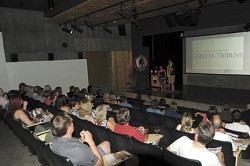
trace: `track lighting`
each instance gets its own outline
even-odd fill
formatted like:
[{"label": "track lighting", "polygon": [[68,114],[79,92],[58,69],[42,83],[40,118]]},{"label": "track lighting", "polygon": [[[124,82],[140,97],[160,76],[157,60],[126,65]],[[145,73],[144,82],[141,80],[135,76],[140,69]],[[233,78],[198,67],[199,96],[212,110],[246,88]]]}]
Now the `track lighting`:
[{"label": "track lighting", "polygon": [[118,9],[117,14],[118,14],[123,18],[128,21],[130,22],[131,21],[131,17],[127,14],[123,12],[125,11],[119,10]]},{"label": "track lighting", "polygon": [[95,26],[94,26],[89,22],[86,20],[83,22],[93,31],[95,28]]},{"label": "track lighting", "polygon": [[104,25],[103,30],[110,34],[112,34],[112,30],[108,29],[109,28],[105,26]]},{"label": "track lighting", "polygon": [[48,0],[48,6],[49,10],[53,10],[54,8],[54,0]]},{"label": "track lighting", "polygon": [[80,33],[83,33],[83,30],[78,26],[74,24],[71,25],[72,28]]},{"label": "track lighting", "polygon": [[74,32],[72,30],[68,29],[66,23],[62,29],[62,31],[72,34]]},{"label": "track lighting", "polygon": [[132,20],[134,21],[132,23],[136,26],[139,31],[143,29],[142,28],[138,23],[136,20]]}]

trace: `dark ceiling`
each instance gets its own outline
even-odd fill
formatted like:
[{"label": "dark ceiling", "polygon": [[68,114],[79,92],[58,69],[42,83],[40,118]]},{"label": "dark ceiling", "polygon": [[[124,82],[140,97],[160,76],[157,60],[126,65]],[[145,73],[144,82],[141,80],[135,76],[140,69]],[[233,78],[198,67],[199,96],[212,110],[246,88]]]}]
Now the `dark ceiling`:
[{"label": "dark ceiling", "polygon": [[185,12],[191,9],[195,9],[211,5],[215,5],[221,3],[225,3],[232,0],[52,0],[54,5],[54,10],[49,10],[48,0],[0,0],[0,6],[3,7],[14,8],[26,10],[40,11],[44,12],[44,15],[47,22],[59,24],[59,25],[67,23],[74,23],[80,25],[86,23],[86,20],[93,25],[98,25],[107,24],[111,25],[115,23],[117,24],[136,21],[137,20],[141,20],[167,14],[179,12]]}]

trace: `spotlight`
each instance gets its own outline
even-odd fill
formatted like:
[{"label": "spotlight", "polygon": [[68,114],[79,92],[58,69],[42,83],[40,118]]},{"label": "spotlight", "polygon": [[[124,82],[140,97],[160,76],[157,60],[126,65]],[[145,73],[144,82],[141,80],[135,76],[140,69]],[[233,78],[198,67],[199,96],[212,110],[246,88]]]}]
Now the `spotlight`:
[{"label": "spotlight", "polygon": [[48,6],[49,10],[53,10],[54,8],[54,0],[48,0]]},{"label": "spotlight", "polygon": [[62,27],[62,31],[72,34],[73,32],[73,31],[67,28],[67,25],[64,25],[63,29]]},{"label": "spotlight", "polygon": [[247,23],[243,28],[248,32],[250,29],[250,23]]},{"label": "spotlight", "polygon": [[78,26],[74,24],[71,25],[72,28],[80,33],[83,33],[83,30]]},{"label": "spotlight", "polygon": [[87,26],[93,31],[95,28],[95,26],[94,26],[89,22],[86,20],[84,21]]},{"label": "spotlight", "polygon": [[104,25],[103,30],[110,34],[112,34],[112,30],[108,29],[109,28],[105,26]]}]

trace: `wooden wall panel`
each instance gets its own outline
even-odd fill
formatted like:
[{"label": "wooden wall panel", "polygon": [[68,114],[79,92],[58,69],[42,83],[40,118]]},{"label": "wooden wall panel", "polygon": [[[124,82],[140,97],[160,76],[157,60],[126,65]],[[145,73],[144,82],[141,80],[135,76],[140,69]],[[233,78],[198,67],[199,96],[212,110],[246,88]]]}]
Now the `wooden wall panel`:
[{"label": "wooden wall panel", "polygon": [[114,89],[118,89],[131,88],[133,85],[133,66],[132,51],[113,51],[111,52],[112,62],[112,88]]}]

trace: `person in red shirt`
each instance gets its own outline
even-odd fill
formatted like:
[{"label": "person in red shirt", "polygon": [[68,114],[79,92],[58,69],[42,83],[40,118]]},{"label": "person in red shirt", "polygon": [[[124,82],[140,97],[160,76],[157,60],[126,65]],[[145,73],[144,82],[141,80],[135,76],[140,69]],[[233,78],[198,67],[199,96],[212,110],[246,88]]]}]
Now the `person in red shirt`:
[{"label": "person in red shirt", "polygon": [[127,136],[133,137],[138,140],[142,142],[145,142],[147,140],[148,136],[148,130],[141,126],[139,127],[134,127],[130,125],[129,126],[129,121],[131,117],[130,114],[129,109],[125,108],[121,108],[117,111],[116,115],[117,121],[118,122],[115,127],[114,130],[115,133],[129,135]]}]

